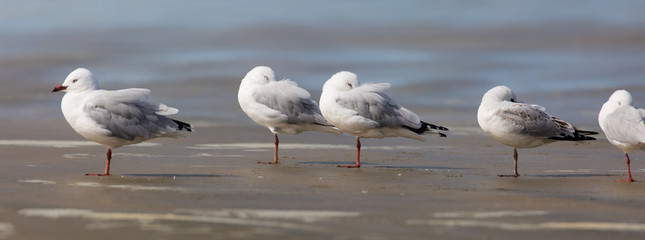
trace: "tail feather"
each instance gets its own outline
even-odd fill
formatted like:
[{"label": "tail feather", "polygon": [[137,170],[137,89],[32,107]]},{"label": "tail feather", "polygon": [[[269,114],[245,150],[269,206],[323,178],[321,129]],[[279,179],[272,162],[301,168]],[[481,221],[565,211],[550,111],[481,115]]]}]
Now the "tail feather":
[{"label": "tail feather", "polygon": [[429,133],[438,135],[441,137],[447,137],[447,135],[443,133],[436,131],[432,130],[449,131],[448,128],[441,126],[421,121],[421,125],[422,124],[420,128],[414,128],[407,126],[403,126],[406,128],[420,135],[429,132]]},{"label": "tail feather", "polygon": [[173,119],[170,120],[174,121],[177,125],[177,130],[184,130],[190,132],[194,132],[192,125],[188,123],[180,121]]}]

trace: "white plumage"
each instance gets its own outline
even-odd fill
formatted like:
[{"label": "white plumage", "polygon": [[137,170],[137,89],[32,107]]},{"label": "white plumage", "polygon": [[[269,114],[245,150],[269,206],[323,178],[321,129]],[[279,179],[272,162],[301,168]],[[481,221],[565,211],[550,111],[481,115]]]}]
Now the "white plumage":
[{"label": "white plumage", "polygon": [[75,131],[86,139],[94,141],[108,147],[106,169],[103,174],[87,174],[91,175],[110,175],[109,168],[111,157],[111,149],[125,145],[134,144],[157,137],[175,137],[180,136],[178,130],[192,131],[192,125],[168,118],[167,115],[176,114],[178,110],[165,105],[148,102],[149,89],[134,88],[112,91],[99,89],[98,83],[90,71],[83,68],[79,68],[69,74],[63,83],[54,88],[53,92],[62,91],[66,92],[61,101],[61,109],[66,120]]},{"label": "white plumage", "polygon": [[279,145],[278,133],[297,134],[304,131],[313,131],[336,134],[342,133],[325,120],[321,114],[317,103],[310,99],[310,94],[304,89],[297,86],[297,83],[288,79],[276,81],[274,72],[271,68],[264,66],[258,66],[249,71],[242,80],[240,86],[238,93],[238,101],[243,111],[254,121],[258,124],[267,128],[274,134],[274,141],[275,145],[273,162],[260,162],[263,163],[279,163],[278,156],[278,143]]},{"label": "white plumage", "polygon": [[624,90],[616,90],[610,97],[606,103],[604,103],[598,117],[599,125],[605,134],[608,141],[620,149],[625,153],[625,157],[628,170],[628,180],[618,180],[622,181],[635,182],[631,175],[630,164],[630,159],[628,153],[635,150],[641,150],[645,149],[645,109],[636,108],[632,106],[632,97],[630,93]]},{"label": "white plumage", "polygon": [[404,137],[423,141],[426,139],[421,134],[427,133],[446,137],[436,130],[448,131],[447,128],[424,122],[413,112],[401,106],[383,92],[391,85],[387,83],[371,83],[359,84],[356,74],[345,71],[341,71],[332,76],[324,85],[320,100],[322,114],[329,122],[343,131],[355,136],[357,140],[357,165],[341,166],[339,167],[360,167],[360,138]]},{"label": "white plumage", "polygon": [[573,141],[590,140],[596,140],[586,135],[598,134],[590,131],[580,131],[567,122],[546,113],[544,107],[530,104],[519,103],[515,94],[507,86],[497,86],[485,93],[480,104],[477,115],[478,122],[482,130],[501,143],[514,147],[514,160],[515,166],[513,175],[499,175],[518,177],[517,164],[517,148],[533,148],[556,141],[563,140]]}]

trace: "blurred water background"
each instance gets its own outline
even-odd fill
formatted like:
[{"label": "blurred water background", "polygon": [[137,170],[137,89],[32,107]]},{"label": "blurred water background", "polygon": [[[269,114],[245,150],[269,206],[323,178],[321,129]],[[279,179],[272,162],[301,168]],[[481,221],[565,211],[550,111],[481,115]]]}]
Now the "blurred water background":
[{"label": "blurred water background", "polygon": [[266,65],[275,69],[277,78],[290,78],[311,92],[313,99],[317,100],[324,82],[337,71],[348,70],[357,73],[361,82],[391,82],[393,87],[387,92],[405,106],[439,122],[454,121],[476,125],[475,111],[484,92],[496,85],[509,85],[520,99],[545,106],[550,113],[587,125],[597,126],[595,117],[601,105],[615,89],[623,88],[631,91],[637,103],[645,104],[645,1],[635,0],[551,0],[529,1],[501,0],[423,1],[412,0],[390,1],[302,1],[294,0],[260,1],[235,0],[225,1],[149,1],[85,1],[71,0],[49,1],[15,1],[1,0],[0,14],[0,121],[27,118],[63,120],[59,107],[61,95],[50,93],[50,89],[64,80],[68,73],[78,67],[87,67],[96,74],[103,88],[147,87],[153,90],[153,99],[178,107],[183,118],[225,122],[248,121],[237,105],[236,93],[239,81],[253,66]]}]

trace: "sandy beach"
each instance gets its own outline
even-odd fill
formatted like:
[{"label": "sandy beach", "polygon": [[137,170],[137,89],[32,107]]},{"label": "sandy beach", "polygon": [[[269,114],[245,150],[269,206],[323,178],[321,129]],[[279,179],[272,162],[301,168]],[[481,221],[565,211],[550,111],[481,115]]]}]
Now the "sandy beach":
[{"label": "sandy beach", "polygon": [[[334,1],[310,3],[286,0],[266,2],[234,1],[158,1],[154,3],[116,0],[111,2],[43,1],[13,2],[0,9],[0,38],[0,126],[0,239],[413,239],[642,239],[645,235],[645,152],[631,153],[634,183],[613,182],[627,177],[624,155],[599,133],[597,142],[558,142],[532,149],[519,149],[519,178],[501,178],[496,175],[513,173],[512,148],[497,142],[480,131],[475,114],[484,92],[497,85],[506,85],[515,91],[519,100],[544,106],[548,112],[582,129],[601,132],[596,118],[602,105],[616,89],[628,89],[634,97],[634,106],[645,108],[645,20],[641,1],[537,1],[517,3],[496,0],[474,1]],[[357,73],[361,82],[391,82],[387,94],[426,121],[450,128],[447,138],[429,137],[426,143],[403,138],[362,139],[361,169],[339,169],[335,165],[355,162],[354,136],[313,133],[280,136],[280,165],[256,164],[273,158],[273,134],[248,119],[237,103],[238,86],[245,73],[259,64],[273,67],[277,79],[290,78],[311,93],[312,98],[318,102],[323,84],[334,73],[345,70]],[[137,87],[151,89],[151,99],[181,110],[174,118],[194,124],[196,131],[186,138],[160,139],[114,149],[110,177],[85,177],[84,173],[104,171],[106,147],[87,141],[73,131],[62,116],[60,105],[62,94],[50,91],[78,66],[93,70],[102,88],[110,90]]]},{"label": "sandy beach", "polygon": [[[196,121],[197,132],[184,139],[160,139],[115,149],[111,177],[88,177],[83,173],[101,171],[104,165],[104,147],[83,140],[70,129],[61,117],[45,125],[27,121],[7,121],[2,124],[13,126],[0,143],[3,194],[0,198],[0,239],[112,239],[116,238],[143,239],[410,239],[428,238],[477,239],[508,239],[512,238],[545,239],[639,237],[645,233],[644,189],[641,182],[627,184],[613,182],[626,174],[622,153],[602,139],[587,143],[555,143],[535,149],[520,150],[519,170],[521,178],[500,178],[496,175],[512,173],[512,149],[493,141],[474,125],[456,122],[448,125],[451,129],[449,138],[430,138],[425,142],[399,138],[383,139],[364,139],[363,144],[363,167],[359,169],[338,169],[335,164],[352,162],[355,156],[353,137],[314,133],[281,136],[281,165],[255,164],[259,160],[270,160],[272,156],[272,136],[270,132],[245,120],[238,123],[210,124],[205,121]],[[634,154],[633,177],[639,181],[645,177],[639,154]],[[31,134],[21,133],[29,127]]]}]

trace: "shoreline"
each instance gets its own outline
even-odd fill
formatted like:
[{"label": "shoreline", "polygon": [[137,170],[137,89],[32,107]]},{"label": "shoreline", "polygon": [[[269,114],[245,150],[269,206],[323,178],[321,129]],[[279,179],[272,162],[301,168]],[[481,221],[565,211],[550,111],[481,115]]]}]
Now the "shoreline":
[{"label": "shoreline", "polygon": [[[82,174],[103,169],[104,147],[90,144],[61,147],[36,147],[28,144],[17,146],[0,143],[0,149],[4,154],[0,167],[6,171],[0,184],[5,193],[0,198],[0,238],[40,239],[54,236],[69,239],[93,238],[105,239],[128,235],[142,239],[170,237],[204,239],[213,237],[251,239],[260,237],[271,239],[337,239],[371,237],[390,239],[394,237],[419,238],[427,236],[477,238],[484,236],[506,239],[523,235],[559,239],[581,236],[591,239],[603,239],[618,232],[626,236],[643,236],[645,228],[638,224],[645,218],[642,196],[645,192],[640,181],[629,184],[612,182],[625,175],[621,152],[602,139],[591,143],[554,143],[534,149],[520,150],[519,169],[521,178],[500,178],[495,175],[512,171],[512,148],[501,145],[485,135],[457,131],[447,138],[430,138],[425,143],[403,138],[365,139],[362,159],[365,165],[359,169],[339,169],[334,165],[355,160],[352,136],[313,133],[296,135],[281,135],[281,165],[255,164],[259,160],[272,157],[271,134],[265,129],[254,126],[218,127],[204,127],[187,139],[160,139],[149,141],[148,146],[129,146],[115,149],[111,177],[90,177]],[[75,139],[73,130],[53,128],[51,135],[61,139]],[[641,168],[636,153],[633,163],[635,180],[645,178],[645,168]]]}]

